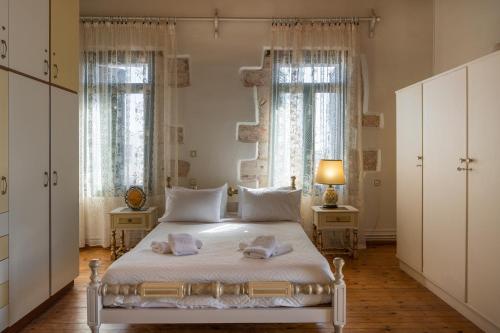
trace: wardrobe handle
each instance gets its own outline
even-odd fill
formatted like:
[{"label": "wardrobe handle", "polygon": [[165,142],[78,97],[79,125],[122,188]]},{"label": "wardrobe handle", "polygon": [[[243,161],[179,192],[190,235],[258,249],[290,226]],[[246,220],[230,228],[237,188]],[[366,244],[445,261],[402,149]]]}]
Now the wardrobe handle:
[{"label": "wardrobe handle", "polygon": [[417,160],[423,160],[423,156],[419,156],[421,155],[417,156]]},{"label": "wardrobe handle", "polygon": [[44,62],[44,75],[48,75],[50,68],[48,60],[45,59]]},{"label": "wardrobe handle", "polygon": [[422,164],[417,164],[416,167],[422,167]]},{"label": "wardrobe handle", "polygon": [[462,163],[471,163],[475,162],[475,160],[471,158],[459,158],[459,162]]},{"label": "wardrobe handle", "polygon": [[8,186],[7,179],[4,175],[3,177],[2,175],[1,180],[3,186],[2,189],[0,193],[2,194],[0,195],[5,195],[7,192]]},{"label": "wardrobe handle", "polygon": [[53,171],[53,179],[54,177],[53,185],[56,186],[58,185],[58,175],[57,171]]},{"label": "wardrobe handle", "polygon": [[58,65],[56,64],[53,65],[54,69],[54,79],[57,79],[58,75]]},{"label": "wardrobe handle", "polygon": [[457,167],[457,171],[471,171],[474,169],[470,168],[467,168]]},{"label": "wardrobe handle", "polygon": [[48,187],[49,183],[49,173],[45,171],[44,174],[45,181],[44,182],[44,187]]},{"label": "wardrobe handle", "polygon": [[0,56],[3,59],[5,59],[7,55],[8,49],[7,43],[6,41],[2,39],[1,42],[3,49],[3,51],[1,55]]}]

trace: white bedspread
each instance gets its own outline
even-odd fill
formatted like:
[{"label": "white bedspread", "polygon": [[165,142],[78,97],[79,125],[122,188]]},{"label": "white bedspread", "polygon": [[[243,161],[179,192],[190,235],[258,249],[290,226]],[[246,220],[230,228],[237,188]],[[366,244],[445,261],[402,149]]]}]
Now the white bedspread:
[{"label": "white bedspread", "polygon": [[[226,218],[222,223],[199,223],[173,222],[161,223],[132,250],[113,263],[104,275],[102,282],[116,284],[137,284],[143,282],[181,281],[193,283],[219,281],[225,283],[241,283],[251,281],[289,281],[297,283],[328,283],[333,280],[333,275],[326,259],[318,252],[305,233],[298,222],[273,222],[245,223]],[[104,306],[153,307],[178,307],[182,308],[205,307],[225,308],[234,307],[306,306],[329,302],[329,297],[312,295],[289,298],[258,298],[252,299],[246,296],[224,296],[219,299],[211,297],[190,296],[180,300],[166,298],[151,300],[142,299],[138,296],[122,297],[107,296],[104,300]],[[248,241],[259,235],[276,235],[278,242],[291,243],[294,250],[290,253],[265,260],[244,258],[238,247],[239,241]],[[153,253],[150,246],[151,242],[166,240],[168,233],[186,232],[203,241],[203,247],[197,255],[185,256],[177,256]]]}]

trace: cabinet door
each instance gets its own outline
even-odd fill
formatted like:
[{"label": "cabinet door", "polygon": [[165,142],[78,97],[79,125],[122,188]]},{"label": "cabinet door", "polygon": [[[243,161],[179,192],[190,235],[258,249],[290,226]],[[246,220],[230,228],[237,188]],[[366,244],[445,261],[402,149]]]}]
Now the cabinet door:
[{"label": "cabinet door", "polygon": [[78,275],[79,263],[79,245],[78,234],[79,230],[78,201],[79,176],[78,117],[78,95],[56,88],[51,88],[51,166],[52,170],[51,189],[51,294],[55,293],[72,281]]},{"label": "cabinet door", "polygon": [[58,85],[76,92],[78,91],[79,45],[79,0],[51,0],[51,54],[52,72],[51,81]]},{"label": "cabinet door", "polygon": [[9,31],[8,16],[9,12],[8,11],[8,6],[9,0],[0,0],[0,65],[8,67],[8,48],[9,40],[8,35]]},{"label": "cabinet door", "polygon": [[49,0],[9,0],[9,64],[10,68],[45,81],[49,81]]},{"label": "cabinet door", "polygon": [[19,75],[10,73],[9,78],[9,149],[11,153],[9,160],[10,182],[9,209],[9,260],[10,264],[9,277],[10,301],[9,312],[10,324],[16,322],[39,305],[49,297],[49,277],[50,273],[49,250],[49,181],[48,177],[49,167],[49,89],[47,85]]},{"label": "cabinet door", "polygon": [[424,83],[423,88],[423,154],[424,158],[423,181],[423,271],[425,276],[460,301],[465,301],[466,253],[466,175],[465,171],[458,171],[459,159],[466,157],[466,69],[462,68]]},{"label": "cabinet door", "polygon": [[414,85],[398,92],[396,100],[397,104],[397,254],[398,258],[417,271],[422,272],[422,85]]},{"label": "cabinet door", "polygon": [[500,245],[498,238],[500,234],[500,178],[498,174],[500,167],[500,151],[498,147],[500,140],[500,133],[497,126],[500,120],[500,51],[496,54],[471,64],[468,68],[468,100],[469,104],[468,119],[469,131],[468,142],[469,156],[474,160],[470,165],[468,191],[468,302],[473,308],[500,327],[500,267],[499,263]]},{"label": "cabinet door", "polygon": [[9,190],[8,185],[9,181],[8,168],[8,128],[9,130],[8,121],[8,74],[5,70],[0,70],[0,214],[4,212],[8,211],[8,192]]}]

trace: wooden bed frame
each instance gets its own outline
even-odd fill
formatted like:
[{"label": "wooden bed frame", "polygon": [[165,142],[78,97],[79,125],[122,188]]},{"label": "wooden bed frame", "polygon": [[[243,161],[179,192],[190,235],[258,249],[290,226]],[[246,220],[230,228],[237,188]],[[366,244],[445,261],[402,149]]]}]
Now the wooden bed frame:
[{"label": "wooden bed frame", "polygon": [[[329,322],[333,324],[335,333],[342,333],[346,320],[346,287],[343,277],[342,269],[345,261],[341,258],[334,258],[333,263],[335,268],[334,281],[330,284],[297,284],[285,281],[262,281],[239,284],[225,284],[218,282],[194,284],[179,282],[157,283],[144,283],[137,285],[109,285],[101,282],[98,271],[100,259],[92,259],[89,264],[91,271],[90,283],[87,288],[87,323],[93,333],[98,333],[101,323],[144,324],[214,323],[325,323]],[[134,308],[105,308],[102,304],[102,297],[108,295],[138,295],[150,298],[166,297],[181,298],[193,295],[210,295],[217,298],[225,294],[240,295],[247,295],[251,297],[291,297],[298,294],[313,295],[332,295],[331,307],[322,306],[291,308],[282,307],[268,308],[220,309]]]},{"label": "wooden bed frame", "polygon": [[[91,270],[90,282],[87,288],[87,321],[92,333],[98,333],[101,323],[144,324],[218,323],[333,323],[335,333],[342,333],[346,320],[346,287],[343,277],[342,269],[345,261],[341,258],[334,258],[333,263],[335,268],[334,279],[330,284],[311,283],[307,284],[298,284],[287,281],[251,281],[239,284],[226,284],[216,281],[209,283],[163,282],[146,282],[136,285],[114,285],[102,283],[99,276],[100,259],[93,259],[88,263]],[[107,295],[136,295],[151,299],[163,297],[175,298],[179,299],[193,295],[203,295],[218,298],[223,295],[246,295],[250,297],[292,297],[299,294],[308,295],[331,295],[331,306],[255,308],[213,309],[209,308],[197,309],[157,308],[129,308],[103,307],[101,298]],[[229,187],[228,196],[238,194],[237,189]],[[295,189],[296,176],[291,176],[291,188]],[[171,187],[169,176],[167,182],[167,187]]]}]

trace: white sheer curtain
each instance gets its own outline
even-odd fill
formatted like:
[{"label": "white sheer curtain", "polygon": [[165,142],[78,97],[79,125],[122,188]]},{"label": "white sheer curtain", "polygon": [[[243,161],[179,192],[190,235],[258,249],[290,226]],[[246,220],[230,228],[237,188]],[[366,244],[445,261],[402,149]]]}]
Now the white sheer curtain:
[{"label": "white sheer curtain", "polygon": [[109,211],[124,204],[123,194],[130,185],[142,186],[148,196],[148,204],[163,207],[164,186],[166,177],[171,176],[175,183],[177,179],[178,156],[177,141],[177,85],[175,24],[171,23],[147,22],[143,23],[107,22],[103,23],[87,22],[81,24],[80,151],[80,246],[91,245],[109,246]]},{"label": "white sheer curtain", "polygon": [[297,175],[297,185],[304,190],[302,213],[305,223],[306,231],[311,232],[311,205],[318,204],[324,187],[314,184],[315,170],[320,159],[342,159],[345,165],[346,185],[338,187],[341,202],[362,208],[362,180],[361,176],[362,158],[361,140],[362,88],[358,43],[358,22],[352,20],[341,23],[310,23],[279,21],[272,24],[272,48],[271,52],[273,73],[272,85],[271,146],[270,174],[272,186],[283,186],[288,184],[290,176]]}]

